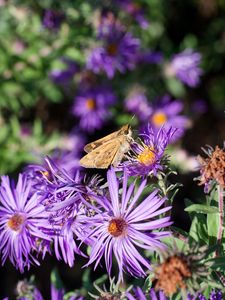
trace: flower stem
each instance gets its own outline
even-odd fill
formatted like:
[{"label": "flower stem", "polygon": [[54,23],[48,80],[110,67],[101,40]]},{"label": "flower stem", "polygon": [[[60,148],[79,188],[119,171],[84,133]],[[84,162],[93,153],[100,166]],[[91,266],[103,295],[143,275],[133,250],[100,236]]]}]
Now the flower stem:
[{"label": "flower stem", "polygon": [[[216,251],[216,256],[220,255],[219,254],[219,246],[221,245],[223,234],[223,222],[224,216],[223,199],[224,191],[222,186],[220,185],[218,185],[218,199],[219,217],[219,225],[217,237],[217,242],[218,248]],[[221,272],[217,271],[216,270],[216,275],[217,275],[221,283],[225,286],[225,279]]]},{"label": "flower stem", "polygon": [[217,237],[217,242],[218,248],[216,252],[216,256],[218,256],[219,246],[221,245],[223,233],[223,222],[224,216],[223,199],[223,192],[224,194],[223,187],[220,185],[218,185],[218,200],[219,216],[219,225]]}]

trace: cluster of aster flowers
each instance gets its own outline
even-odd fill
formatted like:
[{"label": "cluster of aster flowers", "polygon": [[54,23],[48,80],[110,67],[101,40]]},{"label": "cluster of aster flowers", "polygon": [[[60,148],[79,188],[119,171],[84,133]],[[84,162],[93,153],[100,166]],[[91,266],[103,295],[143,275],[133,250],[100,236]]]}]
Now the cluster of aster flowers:
[{"label": "cluster of aster flowers", "polygon": [[[86,256],[80,249],[80,244],[85,244],[91,248],[90,256],[87,266],[95,262],[95,268],[99,263],[104,256],[108,273],[111,274],[112,262],[112,256],[114,255],[118,264],[119,271],[118,275],[119,281],[123,280],[124,270],[135,276],[145,276],[145,271],[143,267],[150,269],[150,262],[139,253],[138,248],[147,249],[151,251],[163,250],[166,246],[160,242],[161,238],[170,233],[156,230],[171,225],[169,217],[155,218],[170,209],[170,207],[161,208],[166,199],[160,196],[159,190],[156,189],[150,192],[146,198],[140,202],[141,197],[146,185],[146,178],[142,179],[137,191],[135,191],[135,183],[128,184],[128,176],[133,175],[145,176],[152,172],[156,174],[163,156],[166,147],[172,134],[171,130],[167,132],[163,130],[155,137],[152,132],[145,133],[145,143],[138,148],[138,144],[133,145],[138,153],[134,158],[130,157],[123,165],[122,178],[117,173],[112,167],[107,173],[107,188],[102,187],[100,178],[96,176],[88,180],[81,171],[69,172],[62,168],[50,158],[46,158],[45,163],[41,165],[31,165],[20,175],[16,186],[7,176],[3,176],[0,191],[2,200],[0,209],[1,217],[1,245],[2,263],[8,258],[22,272],[32,264],[39,264],[37,254],[44,256],[48,252],[54,252],[57,259],[62,259],[70,266],[74,266],[75,254]],[[133,171],[138,163],[139,174]],[[150,207],[146,212],[146,206]]]},{"label": "cluster of aster flowers", "polygon": [[[1,199],[0,208],[0,251],[2,265],[8,259],[21,272],[33,265],[40,265],[40,259],[44,259],[46,254],[54,255],[58,260],[62,260],[70,267],[75,266],[75,259],[80,256],[86,259],[85,268],[91,266],[95,269],[104,263],[109,278],[116,274],[117,287],[124,282],[125,273],[134,278],[146,278],[150,274],[154,274],[153,283],[154,288],[143,290],[139,287],[124,291],[116,290],[112,292],[103,291],[97,299],[163,299],[167,299],[181,291],[185,300],[206,299],[201,293],[204,280],[211,282],[211,273],[210,269],[213,264],[211,260],[207,261],[208,247],[193,246],[190,250],[177,251],[171,250],[165,240],[171,237],[170,227],[173,223],[170,216],[171,206],[168,192],[155,182],[159,181],[158,173],[167,172],[168,159],[165,153],[166,148],[173,139],[176,129],[162,127],[156,132],[150,123],[137,139],[131,142],[130,151],[119,164],[116,168],[110,167],[106,174],[106,182],[100,177],[96,175],[89,178],[82,168],[64,168],[57,159],[46,158],[42,165],[29,165],[19,176],[17,184],[6,176],[1,176],[0,195]],[[38,289],[34,288],[28,290],[34,299],[43,299]],[[209,299],[221,299],[221,292],[212,291]],[[224,150],[214,150],[220,158],[219,164],[224,160]],[[59,299],[63,299],[64,290],[57,291],[53,290]],[[162,256],[164,261],[155,263],[155,258]],[[84,299],[80,296],[73,295],[72,299]],[[150,184],[151,180],[155,183]]]},{"label": "cluster of aster flowers", "polygon": [[[156,64],[159,66],[159,73],[165,77],[173,77],[192,88],[198,85],[202,71],[200,66],[201,60],[201,54],[191,49],[187,49],[171,58],[168,62],[161,52],[142,48],[141,41],[138,37],[134,37],[133,33],[129,30],[128,26],[122,23],[113,11],[107,6],[98,11],[97,20],[93,24],[96,43],[87,50],[87,56],[83,65],[72,59],[67,57],[60,58],[67,66],[62,69],[53,69],[49,76],[53,82],[61,86],[74,100],[71,112],[79,122],[79,126],[84,132],[91,133],[102,128],[105,123],[113,116],[112,111],[119,106],[121,102],[116,101],[119,97],[115,94],[111,87],[114,79],[118,73],[126,74],[130,71],[135,71],[140,66]],[[181,114],[184,106],[182,100],[168,100],[168,96],[162,96],[162,100],[156,102],[157,106],[143,92],[132,92],[132,86],[131,90],[123,103],[123,109],[135,115],[141,125],[147,122],[151,122],[152,126],[157,130],[164,124],[168,129],[171,125],[179,129],[173,137],[174,141],[181,137],[190,124],[189,119]],[[148,28],[149,24],[145,17],[144,8],[135,1],[127,0],[122,1],[116,0],[115,5],[136,20],[142,29]],[[46,11],[43,21],[43,26],[49,28],[53,27],[56,28],[59,23],[56,19],[57,14],[53,11]],[[76,92],[75,96],[70,94],[71,90]],[[104,81],[102,75],[107,75]]]}]

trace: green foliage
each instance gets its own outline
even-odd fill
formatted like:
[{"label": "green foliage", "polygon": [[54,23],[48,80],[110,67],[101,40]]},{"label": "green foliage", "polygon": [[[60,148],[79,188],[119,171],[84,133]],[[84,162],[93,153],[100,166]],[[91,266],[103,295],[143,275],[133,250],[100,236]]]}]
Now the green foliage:
[{"label": "green foliage", "polygon": [[[22,127],[16,118],[11,118],[8,124],[4,123],[1,125],[0,138],[0,174],[6,174],[12,172],[20,168],[26,163],[36,162],[40,162],[43,157],[51,152],[58,147],[59,137],[56,131],[53,135],[48,135],[44,134],[41,122],[38,120],[34,121],[33,128],[25,127],[27,126]],[[23,130],[25,131],[23,134]]]}]

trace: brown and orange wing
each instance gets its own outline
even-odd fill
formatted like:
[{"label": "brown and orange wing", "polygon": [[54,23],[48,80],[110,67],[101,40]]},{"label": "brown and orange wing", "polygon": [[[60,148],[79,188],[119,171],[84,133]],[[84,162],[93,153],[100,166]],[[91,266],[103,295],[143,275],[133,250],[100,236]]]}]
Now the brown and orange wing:
[{"label": "brown and orange wing", "polygon": [[104,137],[97,140],[86,145],[85,145],[84,150],[87,154],[88,153],[101,146],[106,143],[110,142],[112,140],[117,137],[118,133],[121,130],[117,130],[119,131],[116,131]]},{"label": "brown and orange wing", "polygon": [[112,163],[118,151],[120,146],[120,142],[114,139],[104,144],[103,144],[84,156],[80,161],[80,165],[86,168],[94,168],[105,169],[109,167]]}]

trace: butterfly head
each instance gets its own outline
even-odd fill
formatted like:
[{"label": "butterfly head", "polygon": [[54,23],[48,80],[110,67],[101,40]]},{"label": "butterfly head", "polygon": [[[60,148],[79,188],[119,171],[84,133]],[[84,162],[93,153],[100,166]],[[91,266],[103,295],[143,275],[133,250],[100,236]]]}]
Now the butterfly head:
[{"label": "butterfly head", "polygon": [[128,124],[124,125],[121,129],[121,133],[125,135],[126,137],[127,135],[127,139],[132,140],[132,130],[130,125]]}]

